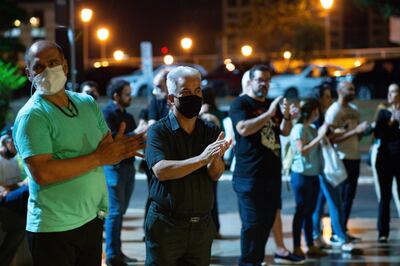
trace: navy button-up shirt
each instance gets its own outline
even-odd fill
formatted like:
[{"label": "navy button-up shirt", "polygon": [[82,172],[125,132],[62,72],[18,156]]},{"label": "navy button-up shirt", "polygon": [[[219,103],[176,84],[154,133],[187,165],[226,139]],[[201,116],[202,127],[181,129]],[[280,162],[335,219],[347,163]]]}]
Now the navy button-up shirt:
[{"label": "navy button-up shirt", "polygon": [[[189,135],[181,128],[174,114],[170,111],[169,115],[163,118],[157,122],[148,130],[147,145],[145,153],[147,163],[151,169],[156,163],[162,160],[183,160],[200,155],[208,145],[216,140],[220,132],[218,128],[197,118],[193,132]],[[208,174],[206,165],[182,178],[173,180],[161,181],[153,174],[149,195],[150,200],[154,201],[167,210],[181,214],[190,214],[207,213],[211,211],[214,199],[213,187],[213,183]]]},{"label": "navy button-up shirt", "polygon": [[[133,134],[133,132],[136,128],[137,126],[133,116],[127,112],[126,112],[125,108],[122,112],[118,105],[113,102],[114,101],[109,101],[107,105],[102,109],[104,116],[105,120],[112,133],[113,138],[116,134],[117,134],[119,127],[122,122],[125,122],[126,124],[125,134]],[[134,160],[134,157],[123,160],[119,163],[121,164],[133,164]]]}]

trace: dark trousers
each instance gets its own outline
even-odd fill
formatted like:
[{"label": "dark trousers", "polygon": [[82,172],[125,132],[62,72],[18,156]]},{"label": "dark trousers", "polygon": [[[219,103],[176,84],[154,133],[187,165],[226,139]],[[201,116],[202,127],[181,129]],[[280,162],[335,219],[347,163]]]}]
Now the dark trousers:
[{"label": "dark trousers", "polygon": [[295,248],[301,246],[301,233],[303,227],[305,234],[305,239],[308,246],[313,246],[313,230],[312,215],[315,209],[319,191],[319,176],[306,176],[298,173],[292,172],[291,176],[291,180],[293,191],[295,196],[296,208],[294,216],[292,225],[293,237],[293,243]]},{"label": "dark trousers", "polygon": [[151,202],[147,214],[145,223],[146,261],[145,265],[150,266],[206,266],[210,265],[211,249],[212,241],[215,235],[215,227],[210,215],[210,213],[200,217],[193,222],[189,222],[192,219],[176,218],[173,216],[163,213],[155,202]]},{"label": "dark trousers", "polygon": [[257,266],[261,265],[264,260],[266,244],[275,219],[276,212],[279,206],[280,200],[280,176],[275,185],[258,185],[250,184],[239,178],[234,178],[233,186],[238,198],[239,212],[242,224],[241,231],[241,255],[239,259],[239,266]]},{"label": "dark trousers", "polygon": [[392,189],[393,179],[396,178],[398,193],[400,196],[400,156],[383,155],[378,153],[376,163],[376,168],[378,176],[379,186],[381,198],[380,198],[378,214],[378,225],[379,237],[384,236],[389,238],[390,224],[390,204],[392,196]]},{"label": "dark trousers", "polygon": [[27,232],[28,242],[32,256],[34,265],[41,266],[97,266],[101,265],[102,253],[102,243],[103,221],[97,218],[96,218],[91,221],[78,228],[62,232],[38,233]]},{"label": "dark trousers", "polygon": [[213,208],[211,212],[212,218],[216,228],[217,233],[219,233],[220,227],[219,214],[218,207],[217,194],[218,186],[218,182],[213,182],[214,199],[214,203]]},{"label": "dark trousers", "polygon": [[0,265],[4,265],[6,266],[10,265],[17,251],[20,244],[25,236],[25,227],[26,215],[22,215],[5,207],[0,206],[0,225],[5,236],[2,242],[0,242]]},{"label": "dark trousers", "polygon": [[348,176],[346,180],[339,185],[341,190],[343,207],[344,217],[344,224],[347,232],[347,225],[351,212],[352,206],[356,193],[357,188],[360,169],[360,160],[350,160],[344,159],[343,162],[347,172]]},{"label": "dark trousers", "polygon": [[2,229],[6,235],[1,244],[0,242],[0,265],[9,265],[12,261],[19,246],[25,236],[26,219],[27,209],[27,202],[29,195],[28,185],[24,185],[14,190],[9,192],[5,197],[0,200],[0,225]]}]

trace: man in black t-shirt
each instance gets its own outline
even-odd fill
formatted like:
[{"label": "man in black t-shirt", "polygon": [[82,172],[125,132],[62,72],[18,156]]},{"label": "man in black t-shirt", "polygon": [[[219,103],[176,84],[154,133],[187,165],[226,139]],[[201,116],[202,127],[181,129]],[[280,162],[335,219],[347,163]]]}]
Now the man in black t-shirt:
[{"label": "man in black t-shirt", "polygon": [[242,95],[235,99],[230,108],[230,116],[232,120],[236,139],[235,153],[237,161],[233,176],[233,187],[238,196],[240,217],[242,221],[241,238],[241,256],[239,260],[239,265],[261,265],[264,258],[264,252],[266,243],[275,218],[276,210],[281,206],[281,163],[279,134],[287,136],[290,132],[291,126],[289,107],[286,99],[283,100],[282,113],[278,105],[283,97],[279,97],[272,101],[265,98],[268,92],[271,75],[268,66],[256,65],[250,69],[250,88]]}]

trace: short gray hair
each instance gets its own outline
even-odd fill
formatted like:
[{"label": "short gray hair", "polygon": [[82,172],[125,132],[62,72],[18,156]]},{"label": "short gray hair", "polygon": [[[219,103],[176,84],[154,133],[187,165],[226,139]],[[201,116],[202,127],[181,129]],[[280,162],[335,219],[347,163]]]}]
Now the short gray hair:
[{"label": "short gray hair", "polygon": [[183,78],[189,77],[193,77],[197,78],[201,81],[201,76],[200,72],[196,69],[191,67],[185,66],[178,66],[170,71],[167,76],[167,82],[168,94],[170,95],[174,95],[176,94],[177,86],[178,81]]},{"label": "short gray hair", "polygon": [[339,91],[340,91],[349,87],[354,87],[354,86],[351,82],[347,81],[340,81],[337,85],[336,90]]}]

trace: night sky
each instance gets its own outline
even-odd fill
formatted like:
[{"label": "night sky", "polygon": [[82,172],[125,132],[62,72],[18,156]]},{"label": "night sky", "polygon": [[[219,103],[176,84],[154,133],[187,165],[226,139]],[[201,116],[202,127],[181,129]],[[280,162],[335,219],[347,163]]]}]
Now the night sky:
[{"label": "night sky", "polygon": [[153,44],[153,52],[156,56],[161,54],[160,49],[164,46],[168,47],[171,54],[181,54],[181,50],[179,42],[182,36],[186,35],[191,36],[194,42],[193,53],[198,54],[205,54],[214,53],[218,50],[216,42],[221,35],[222,24],[221,15],[221,0],[198,0],[194,1],[184,0],[148,0],[144,1],[134,0],[98,0],[94,1],[77,1],[77,10],[84,6],[92,8],[94,12],[94,16],[90,28],[93,41],[91,41],[91,57],[98,57],[100,52],[98,42],[95,36],[95,30],[102,25],[107,25],[111,33],[110,39],[107,45],[107,53],[111,53],[113,49],[121,49],[127,52],[131,56],[139,56],[139,43],[142,41],[151,41]]}]

